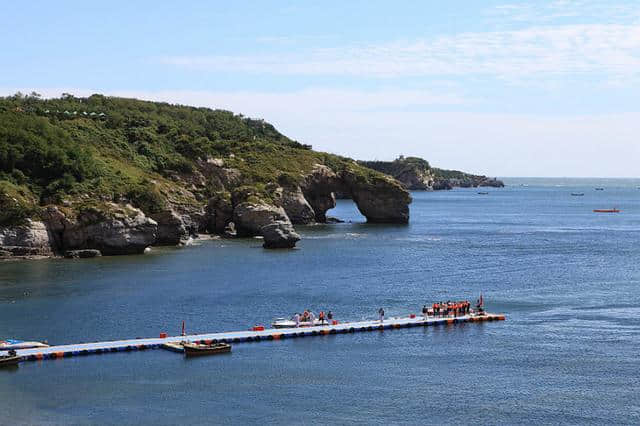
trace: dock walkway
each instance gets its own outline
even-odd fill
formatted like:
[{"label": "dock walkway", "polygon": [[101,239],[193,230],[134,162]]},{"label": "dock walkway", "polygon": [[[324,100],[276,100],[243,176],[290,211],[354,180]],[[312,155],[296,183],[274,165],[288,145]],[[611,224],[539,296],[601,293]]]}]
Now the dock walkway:
[{"label": "dock walkway", "polygon": [[124,340],[88,343],[73,344],[17,350],[17,354],[25,360],[35,360],[52,359],[115,352],[144,350],[158,348],[167,343],[184,341],[202,343],[224,342],[229,343],[257,342],[267,340],[278,340],[288,338],[298,338],[334,334],[341,334],[399,328],[426,326],[450,325],[459,323],[493,321],[506,320],[504,315],[487,313],[481,316],[466,315],[455,317],[430,317],[426,319],[420,316],[394,317],[386,319],[382,323],[378,320],[369,320],[308,327],[240,331],[153,338],[132,339]]}]

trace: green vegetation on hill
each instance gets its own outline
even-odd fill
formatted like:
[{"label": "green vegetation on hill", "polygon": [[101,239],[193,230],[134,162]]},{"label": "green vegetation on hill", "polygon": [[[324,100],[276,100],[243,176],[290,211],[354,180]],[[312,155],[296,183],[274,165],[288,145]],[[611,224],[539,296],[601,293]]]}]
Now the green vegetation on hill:
[{"label": "green vegetation on hill", "polygon": [[17,94],[0,100],[0,225],[14,224],[36,215],[40,206],[62,204],[73,207],[96,206],[108,201],[129,202],[149,213],[160,211],[170,203],[201,204],[218,190],[214,182],[196,190],[191,183],[205,167],[209,159],[224,158],[224,167],[236,169],[240,175],[237,187],[247,186],[260,194],[268,183],[282,180],[297,181],[317,163],[324,164],[338,171],[347,168],[354,170],[362,179],[375,179],[383,176],[355,164],[352,160],[330,154],[312,151],[310,146],[301,144],[279,133],[271,124],[226,111],[95,95],[83,99],[66,94],[56,99],[41,99],[38,94],[27,95]]},{"label": "green vegetation on hill", "polygon": [[403,171],[409,168],[424,172],[430,171],[431,167],[428,161],[418,157],[407,157],[401,156],[393,161],[361,161],[360,163],[369,168],[379,171],[388,175],[394,176]]}]

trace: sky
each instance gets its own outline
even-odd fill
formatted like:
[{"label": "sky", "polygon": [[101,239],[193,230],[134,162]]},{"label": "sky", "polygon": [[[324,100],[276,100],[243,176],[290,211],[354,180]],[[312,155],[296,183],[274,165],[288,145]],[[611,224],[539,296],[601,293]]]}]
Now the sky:
[{"label": "sky", "polygon": [[58,1],[7,2],[2,6],[0,33],[0,95],[35,91],[49,97],[66,92],[79,96],[98,93],[225,109],[273,123],[283,134],[317,149],[366,160],[392,160],[399,155],[424,157],[433,165],[495,176],[639,177],[640,169],[640,2],[587,0],[514,1],[373,1],[191,1],[187,2],[135,1]]}]

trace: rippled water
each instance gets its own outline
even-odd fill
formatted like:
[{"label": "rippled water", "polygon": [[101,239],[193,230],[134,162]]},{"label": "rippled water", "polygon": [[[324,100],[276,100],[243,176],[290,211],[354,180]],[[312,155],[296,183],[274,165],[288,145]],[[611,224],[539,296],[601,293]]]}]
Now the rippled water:
[{"label": "rippled water", "polygon": [[[366,225],[351,202],[342,200],[332,214],[351,222],[300,228],[304,238],[295,251],[265,251],[259,240],[209,241],[182,249],[155,249],[151,255],[78,260],[0,263],[0,337],[49,340],[58,343],[155,336],[162,331],[177,334],[184,319],[189,332],[238,330],[307,308],[333,310],[339,319],[370,318],[383,305],[389,315],[417,312],[424,302],[452,298],[476,298],[482,290],[489,310],[508,314],[505,322],[341,335],[235,345],[233,355],[191,360],[160,350],[23,363],[17,370],[0,371],[0,423],[76,423],[113,424],[302,423],[423,424],[640,423],[640,181],[512,179],[508,187],[479,196],[476,189],[414,194],[410,226]],[[592,208],[622,208],[621,214],[593,214]],[[584,197],[571,197],[570,192],[585,192]]]}]

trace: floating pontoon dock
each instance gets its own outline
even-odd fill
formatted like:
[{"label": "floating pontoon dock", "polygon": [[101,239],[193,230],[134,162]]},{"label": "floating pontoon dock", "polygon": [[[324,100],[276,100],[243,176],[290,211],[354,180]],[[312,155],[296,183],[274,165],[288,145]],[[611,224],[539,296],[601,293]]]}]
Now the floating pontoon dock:
[{"label": "floating pontoon dock", "polygon": [[34,360],[53,359],[113,352],[134,351],[159,348],[165,344],[184,341],[208,344],[218,342],[231,343],[254,342],[266,340],[275,340],[335,334],[340,334],[412,327],[450,325],[462,323],[506,320],[504,315],[488,313],[480,316],[467,315],[455,317],[430,317],[426,319],[413,315],[406,317],[394,317],[387,319],[382,323],[378,320],[371,320],[310,327],[288,328],[202,334],[156,338],[150,338],[64,345],[17,350],[17,355],[22,356],[24,360]]}]

